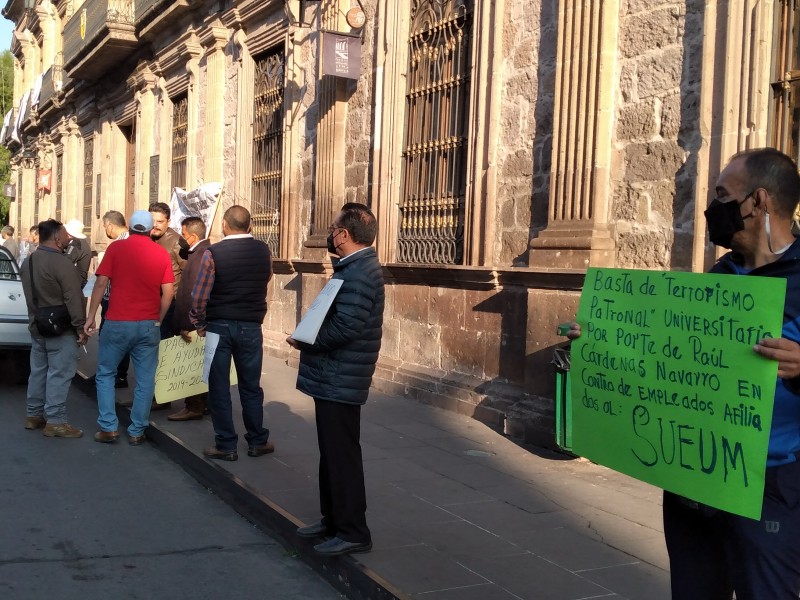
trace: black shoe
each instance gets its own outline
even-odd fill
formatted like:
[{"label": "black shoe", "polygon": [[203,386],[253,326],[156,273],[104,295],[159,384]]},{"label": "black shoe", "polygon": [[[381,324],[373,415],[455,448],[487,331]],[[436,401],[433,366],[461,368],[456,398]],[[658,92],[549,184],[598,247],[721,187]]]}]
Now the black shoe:
[{"label": "black shoe", "polygon": [[115,384],[114,387],[118,389],[126,388],[130,387],[129,386],[127,378],[119,378],[118,376],[115,380]]},{"label": "black shoe", "polygon": [[236,450],[230,451],[222,451],[218,449],[214,446],[210,447],[206,447],[203,451],[204,456],[215,459],[227,461],[234,461],[238,460],[238,454]]},{"label": "black shoe", "polygon": [[247,452],[248,456],[253,457],[257,457],[272,453],[273,453],[275,449],[274,445],[270,442],[266,442],[263,446],[255,446],[249,447]]},{"label": "black shoe", "polygon": [[337,556],[352,553],[362,553],[371,551],[372,547],[372,542],[367,542],[361,543],[344,541],[337,537],[335,537],[325,542],[314,546],[314,550],[319,554],[325,556]]},{"label": "black shoe", "polygon": [[321,521],[314,524],[298,528],[296,531],[296,535],[305,538],[328,537],[335,535],[335,531],[329,528]]}]

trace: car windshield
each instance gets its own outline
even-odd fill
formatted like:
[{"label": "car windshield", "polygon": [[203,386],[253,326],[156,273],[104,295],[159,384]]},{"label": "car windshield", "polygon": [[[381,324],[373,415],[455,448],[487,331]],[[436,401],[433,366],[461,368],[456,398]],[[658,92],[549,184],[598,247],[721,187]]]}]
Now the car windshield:
[{"label": "car windshield", "polygon": [[16,263],[10,253],[4,248],[0,246],[0,280],[11,280],[18,281],[20,278]]}]

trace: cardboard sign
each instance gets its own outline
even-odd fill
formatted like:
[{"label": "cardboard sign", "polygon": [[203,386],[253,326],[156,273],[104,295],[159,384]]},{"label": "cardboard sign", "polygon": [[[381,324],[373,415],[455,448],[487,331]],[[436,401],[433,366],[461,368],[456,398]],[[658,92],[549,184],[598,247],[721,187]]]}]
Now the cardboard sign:
[{"label": "cardboard sign", "polygon": [[[192,340],[189,344],[179,336],[162,340],[159,345],[159,356],[155,379],[156,385],[155,389],[156,403],[161,404],[181,399],[208,391],[208,384],[203,382],[202,376],[205,351],[205,338],[198,337],[196,332],[191,332]],[[235,367],[232,361],[230,385],[236,385],[238,381]]]},{"label": "cardboard sign", "polygon": [[722,275],[611,269],[588,269],[577,318],[582,327],[582,337],[571,344],[571,380],[573,408],[573,451],[601,464],[699,502],[750,518],[760,519],[767,453],[778,364],[753,352],[753,346],[764,337],[781,337],[786,282],[782,279]]}]

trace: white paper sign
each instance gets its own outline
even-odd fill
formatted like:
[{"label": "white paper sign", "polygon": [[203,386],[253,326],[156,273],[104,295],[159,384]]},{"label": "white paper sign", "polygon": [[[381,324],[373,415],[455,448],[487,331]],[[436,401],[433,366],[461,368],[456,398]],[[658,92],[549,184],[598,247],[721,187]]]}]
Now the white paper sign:
[{"label": "white paper sign", "polygon": [[192,191],[188,192],[180,188],[173,188],[170,206],[171,210],[170,227],[180,234],[181,224],[186,217],[194,216],[202,218],[208,232],[210,232],[222,190],[222,183],[207,183]]},{"label": "white paper sign", "polygon": [[209,375],[212,362],[220,339],[220,335],[215,333],[206,331],[205,340],[205,344],[202,379],[203,383],[208,383]]},{"label": "white paper sign", "polygon": [[296,340],[310,344],[314,343],[324,319],[343,283],[342,279],[330,279],[326,285],[320,292],[301,321],[297,326],[291,337]]}]

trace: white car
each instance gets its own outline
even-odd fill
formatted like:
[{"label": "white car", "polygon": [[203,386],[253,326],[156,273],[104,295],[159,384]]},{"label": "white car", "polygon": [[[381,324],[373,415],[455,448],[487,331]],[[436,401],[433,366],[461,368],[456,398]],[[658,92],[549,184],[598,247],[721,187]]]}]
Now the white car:
[{"label": "white car", "polygon": [[4,247],[0,246],[0,348],[29,349],[31,345],[31,337],[28,327],[29,321],[27,307],[18,265],[10,252]]}]

